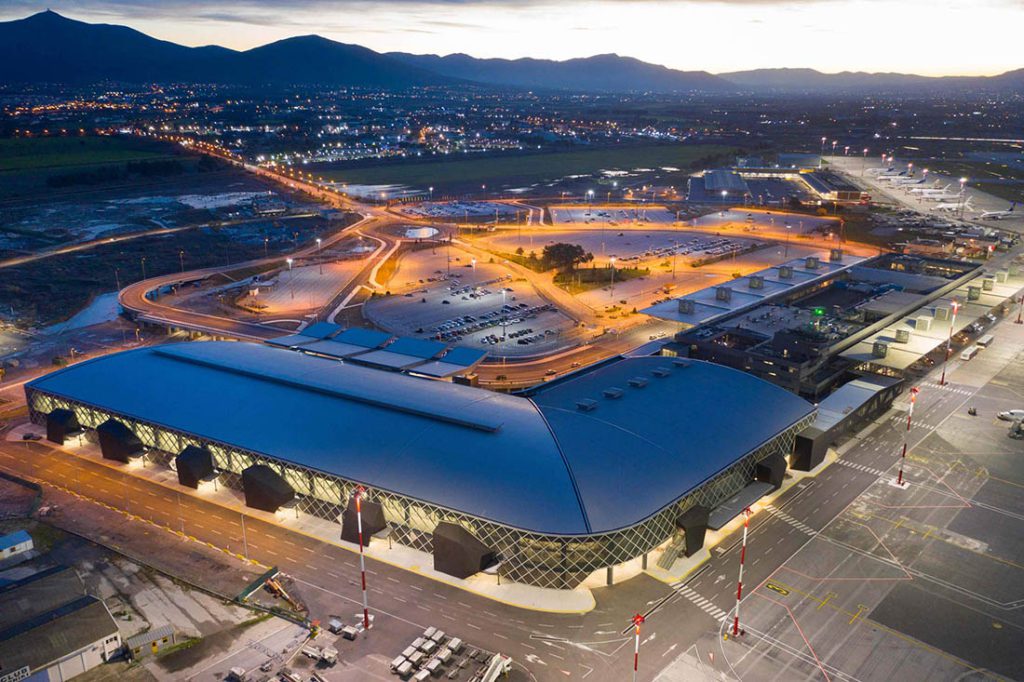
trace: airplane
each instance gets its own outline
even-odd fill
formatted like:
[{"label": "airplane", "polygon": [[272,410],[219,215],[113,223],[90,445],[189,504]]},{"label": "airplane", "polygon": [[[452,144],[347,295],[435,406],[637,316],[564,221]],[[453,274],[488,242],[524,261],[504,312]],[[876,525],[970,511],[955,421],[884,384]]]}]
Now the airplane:
[{"label": "airplane", "polygon": [[949,187],[952,185],[948,184],[940,188],[936,185],[931,187],[925,188],[914,188],[909,190],[909,193],[926,195],[931,194],[935,194],[942,193],[949,189]]},{"label": "airplane", "polygon": [[933,208],[937,211],[944,211],[953,212],[971,210],[970,199],[969,197],[966,201],[944,202],[938,204]]},{"label": "airplane", "polygon": [[917,178],[909,176],[905,177],[896,177],[890,178],[891,185],[896,186],[902,186],[904,187],[912,185],[923,185],[926,181],[925,177]]},{"label": "airplane", "polygon": [[979,219],[986,220],[990,219],[997,220],[1013,217],[1014,212],[1017,202],[1013,202],[1009,209],[1000,211],[985,211],[980,214]]},{"label": "airplane", "polygon": [[890,166],[885,168],[881,167],[870,168],[866,169],[865,173],[869,175],[875,176],[879,175],[883,173],[887,173],[894,170],[894,168]]},{"label": "airplane", "polygon": [[943,191],[940,193],[926,194],[919,197],[926,201],[946,201],[963,198],[963,194],[959,192],[954,192]]}]

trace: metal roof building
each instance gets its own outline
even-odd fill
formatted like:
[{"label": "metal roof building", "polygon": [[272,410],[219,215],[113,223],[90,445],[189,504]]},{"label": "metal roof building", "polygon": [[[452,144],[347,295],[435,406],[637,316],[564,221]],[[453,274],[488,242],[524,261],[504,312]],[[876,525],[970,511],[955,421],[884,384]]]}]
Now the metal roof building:
[{"label": "metal roof building", "polygon": [[223,481],[238,488],[243,469],[269,464],[296,493],[299,509],[334,521],[345,507],[354,484],[365,485],[380,505],[396,541],[429,551],[431,532],[443,520],[460,524],[498,554],[508,579],[554,587],[572,587],[594,570],[635,558],[671,538],[679,515],[695,504],[712,507],[749,483],[759,460],[788,452],[795,434],[813,418],[813,406],[794,395],[742,372],[708,363],[656,357],[621,358],[547,384],[525,398],[414,377],[250,343],[206,342],[137,349],[80,363],[33,381],[25,387],[33,420],[42,424],[53,409],[72,409],[88,430],[111,418],[124,422],[154,452],[149,456],[167,462],[190,444],[210,449]]}]

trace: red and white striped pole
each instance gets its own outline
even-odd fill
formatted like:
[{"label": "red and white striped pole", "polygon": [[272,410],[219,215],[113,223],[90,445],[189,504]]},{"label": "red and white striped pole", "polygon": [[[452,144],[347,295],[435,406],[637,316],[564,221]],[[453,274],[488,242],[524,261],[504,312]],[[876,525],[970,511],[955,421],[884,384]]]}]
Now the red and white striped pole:
[{"label": "red and white striped pole", "polygon": [[644,616],[640,614],[636,614],[632,620],[635,630],[634,668],[632,682],[636,682],[638,669],[640,638],[640,626],[645,620]]},{"label": "red and white striped pole", "polygon": [[910,404],[908,409],[906,426],[898,475],[897,486],[903,487],[903,468],[907,452],[908,444],[908,437],[911,426],[912,416],[914,407],[919,390],[916,386],[910,389]]},{"label": "red and white striped pole", "polygon": [[358,486],[355,492],[355,496],[357,516],[357,524],[359,548],[363,606],[363,622],[365,630],[370,628],[365,563],[362,527],[361,518],[361,499],[366,490],[362,486]]},{"label": "red and white striped pole", "polygon": [[742,597],[743,576],[749,524],[749,520],[751,513],[751,509],[747,508],[743,510],[744,518],[743,534],[741,550],[737,590],[737,596],[733,627],[733,636],[738,636],[740,633],[739,623],[740,617],[740,605]]}]

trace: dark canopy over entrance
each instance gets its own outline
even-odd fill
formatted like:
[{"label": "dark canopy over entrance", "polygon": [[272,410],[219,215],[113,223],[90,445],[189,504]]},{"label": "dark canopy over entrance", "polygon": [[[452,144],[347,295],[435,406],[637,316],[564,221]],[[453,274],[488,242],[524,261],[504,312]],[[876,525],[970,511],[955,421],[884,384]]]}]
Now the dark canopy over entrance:
[{"label": "dark canopy over entrance", "polygon": [[710,510],[703,506],[695,505],[679,516],[676,522],[677,527],[684,530],[685,544],[685,556],[690,557],[703,547],[709,516]]},{"label": "dark canopy over entrance", "polygon": [[257,464],[246,468],[242,473],[242,483],[247,506],[264,511],[275,512],[280,507],[294,498],[294,491],[288,483],[275,471],[267,465]]},{"label": "dark canopy over entrance", "polygon": [[495,561],[495,553],[482,543],[466,529],[461,526],[447,522],[441,522],[434,530],[433,539],[434,569],[458,578],[466,578],[483,570]]},{"label": "dark canopy over entrance", "polygon": [[139,456],[145,453],[145,447],[139,438],[123,423],[111,418],[99,425],[96,430],[98,435],[103,458],[127,463],[131,457]]},{"label": "dark canopy over entrance", "polygon": [[82,430],[75,413],[70,410],[62,408],[53,409],[47,416],[46,421],[47,440],[58,444],[63,445],[67,436],[78,433]]},{"label": "dark canopy over entrance", "polygon": [[780,453],[776,452],[763,460],[756,465],[755,474],[755,480],[768,483],[776,490],[780,487],[784,479],[787,466],[786,458]]},{"label": "dark canopy over entrance", "polygon": [[[382,507],[379,503],[364,498],[361,503],[362,517],[363,541],[364,546],[368,546],[372,536],[387,527]],[[347,506],[342,515],[342,530],[341,539],[353,543],[358,543],[358,523],[355,499],[355,495],[351,495]]]},{"label": "dark canopy over entrance", "polygon": [[212,456],[208,448],[189,445],[180,452],[175,459],[176,468],[179,482],[181,485],[197,489],[200,481],[214,473],[214,469]]}]

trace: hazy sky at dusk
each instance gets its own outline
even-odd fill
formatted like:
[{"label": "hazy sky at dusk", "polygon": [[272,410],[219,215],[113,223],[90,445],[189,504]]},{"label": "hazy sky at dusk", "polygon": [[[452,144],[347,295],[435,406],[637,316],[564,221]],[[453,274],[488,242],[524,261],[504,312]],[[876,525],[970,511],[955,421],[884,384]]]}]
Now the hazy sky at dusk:
[{"label": "hazy sky at dusk", "polygon": [[15,19],[48,8],[83,21],[125,24],[159,38],[190,45],[217,44],[242,50],[286,37],[312,33],[378,50],[444,54],[462,52],[481,57],[542,57],[559,59],[613,52],[680,69],[702,69],[715,72],[763,67],[804,66],[826,71],[855,70],[912,72],[930,75],[982,75],[1024,67],[1024,53],[1020,49],[1024,12],[1023,0],[733,0],[400,0],[371,2],[362,0],[48,0],[45,5],[25,0],[0,0],[0,19]]}]

